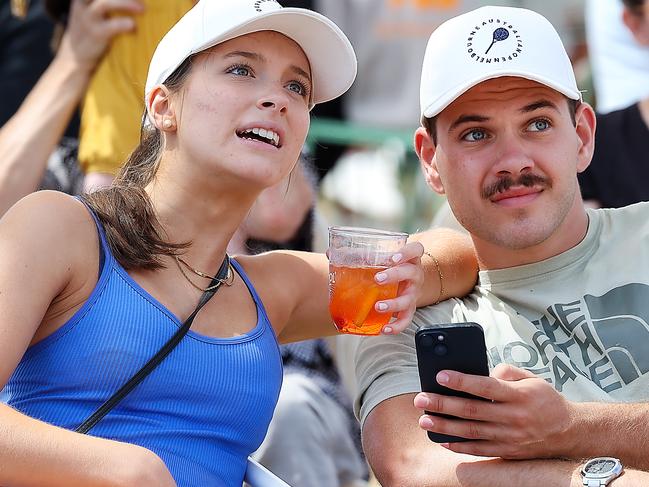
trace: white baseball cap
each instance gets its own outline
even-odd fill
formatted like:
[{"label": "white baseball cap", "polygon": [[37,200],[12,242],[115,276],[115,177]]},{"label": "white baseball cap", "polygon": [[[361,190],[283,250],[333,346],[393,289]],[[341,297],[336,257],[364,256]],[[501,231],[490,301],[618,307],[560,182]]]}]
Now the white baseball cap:
[{"label": "white baseball cap", "polygon": [[489,79],[506,76],[522,77],[541,83],[563,94],[570,99],[581,100],[581,94],[577,87],[572,65],[558,34],[547,18],[531,10],[510,7],[486,6],[448,20],[437,28],[430,37],[424,58],[421,78],[420,99],[422,120],[436,116],[457,98],[477,84]]},{"label": "white baseball cap", "polygon": [[145,96],[157,85],[164,82],[189,56],[241,35],[267,30],[279,32],[293,40],[301,47],[310,63],[313,87],[312,102],[316,104],[336,98],[345,92],[354,81],[357,70],[357,63],[354,51],[347,37],[331,20],[311,10],[296,8],[284,8],[275,0],[201,0],[178,21],[158,44],[150,63],[145,90]]}]

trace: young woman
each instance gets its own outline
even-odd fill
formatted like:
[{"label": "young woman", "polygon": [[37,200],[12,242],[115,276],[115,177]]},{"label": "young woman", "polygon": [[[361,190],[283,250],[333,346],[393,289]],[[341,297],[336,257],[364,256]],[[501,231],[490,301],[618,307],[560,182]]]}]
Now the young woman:
[{"label": "young woman", "polygon": [[[328,266],[325,255],[281,251],[228,260],[225,247],[260,192],[284,178],[295,165],[308,130],[310,107],[345,92],[355,76],[355,59],[350,44],[337,27],[323,17],[307,10],[283,9],[273,0],[202,1],[172,28],[159,45],[150,65],[146,91],[147,118],[141,144],[127,161],[114,186],[78,200],[62,194],[42,191],[22,199],[0,221],[0,381],[4,403],[0,405],[0,485],[40,486],[241,486],[247,456],[262,442],[278,396],[282,373],[278,344],[334,333],[327,307]],[[401,282],[399,297],[376,305],[397,317],[388,333],[404,329],[417,304],[433,301],[443,294],[465,292],[473,283],[471,248],[463,237],[431,232],[426,241],[430,271],[424,281],[420,261],[422,245],[412,242],[395,255],[395,265],[377,276],[379,282]],[[193,310],[218,269],[226,270],[218,291],[197,316],[186,336],[156,369],[86,435],[73,431],[155,354]],[[454,271],[466,277],[448,279]]]}]

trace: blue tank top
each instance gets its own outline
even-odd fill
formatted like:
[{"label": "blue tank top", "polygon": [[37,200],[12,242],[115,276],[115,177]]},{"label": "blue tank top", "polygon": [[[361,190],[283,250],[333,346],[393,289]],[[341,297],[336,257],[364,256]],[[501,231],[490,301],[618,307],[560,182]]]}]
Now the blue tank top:
[{"label": "blue tank top", "polygon": [[[257,324],[248,334],[232,338],[213,338],[190,331],[164,361],[114,409],[90,431],[91,435],[140,445],[153,451],[164,461],[179,487],[241,487],[248,455],[257,449],[264,437],[278,398],[282,377],[281,357],[277,340],[260,299],[240,265],[233,259],[232,264],[247,286],[257,308]],[[174,315],[133,280],[115,259],[107,245],[102,228],[94,215],[101,241],[100,275],[96,286],[86,302],[60,329],[28,349],[1,394],[3,401],[29,416],[68,429],[75,429],[143,365],[181,325]]]}]

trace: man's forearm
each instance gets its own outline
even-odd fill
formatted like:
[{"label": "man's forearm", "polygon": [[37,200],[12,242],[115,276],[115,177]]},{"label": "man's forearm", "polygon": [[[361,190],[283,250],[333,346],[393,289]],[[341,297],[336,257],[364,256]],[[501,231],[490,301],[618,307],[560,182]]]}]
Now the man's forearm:
[{"label": "man's forearm", "polygon": [[566,442],[567,447],[564,456],[570,458],[587,458],[597,456],[611,456],[619,458],[627,466],[649,471],[649,456],[646,452],[649,447],[649,432],[647,426],[649,422],[649,403],[578,403],[574,405],[577,412],[572,426],[566,433]]},{"label": "man's forearm", "polygon": [[[418,457],[417,465],[413,463],[399,465],[395,462],[387,468],[394,470],[387,472],[385,468],[375,466],[370,460],[377,473],[377,477],[383,487],[492,487],[497,486],[536,487],[542,486],[563,487],[582,487],[583,483],[580,472],[584,462],[550,459],[515,461],[517,460],[487,459],[458,454],[444,450],[440,447],[431,443],[410,460]],[[649,472],[626,468],[623,475],[610,484],[611,487],[646,487],[649,483]],[[395,459],[400,456],[394,452]]]},{"label": "man's forearm", "polygon": [[[368,460],[382,487],[488,487],[512,485],[517,487],[560,486],[564,487],[582,486],[580,470],[585,458],[605,455],[602,445],[607,445],[604,439],[599,449],[581,458],[566,460],[547,459],[531,460],[507,460],[460,454],[446,449],[428,439],[426,432],[419,428],[417,421],[421,413],[412,405],[415,394],[404,394],[381,402],[370,414],[363,425],[363,445]],[[626,463],[624,475],[612,483],[612,487],[632,487],[649,485],[649,473]],[[647,450],[641,449],[638,455]],[[610,456],[616,455],[611,451]]]},{"label": "man's forearm", "polygon": [[[480,487],[490,487],[498,485],[511,485],[519,487],[534,487],[543,486],[580,487],[584,484],[580,473],[582,462],[555,460],[540,460],[510,461],[497,459],[477,462],[460,463],[455,469],[455,477],[458,483],[449,485]],[[649,473],[637,470],[627,469],[624,474],[609,485],[613,487],[639,487],[649,485]]]}]

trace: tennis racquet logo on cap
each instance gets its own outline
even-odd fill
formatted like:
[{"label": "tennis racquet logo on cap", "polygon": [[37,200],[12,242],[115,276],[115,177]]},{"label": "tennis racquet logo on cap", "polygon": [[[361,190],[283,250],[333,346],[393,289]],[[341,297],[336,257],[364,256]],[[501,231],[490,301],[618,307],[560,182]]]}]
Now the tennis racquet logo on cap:
[{"label": "tennis racquet logo on cap", "polygon": [[518,29],[514,27],[511,23],[496,18],[492,18],[482,22],[474,27],[467,38],[467,52],[471,59],[476,62],[489,64],[494,63],[502,63],[513,60],[520,56],[523,51],[523,41]]},{"label": "tennis racquet logo on cap", "polygon": [[280,4],[275,0],[256,0],[254,4],[254,7],[257,12],[262,12],[266,9],[263,8],[264,4],[272,4],[274,8],[272,10],[276,9],[277,7],[282,8]]}]

